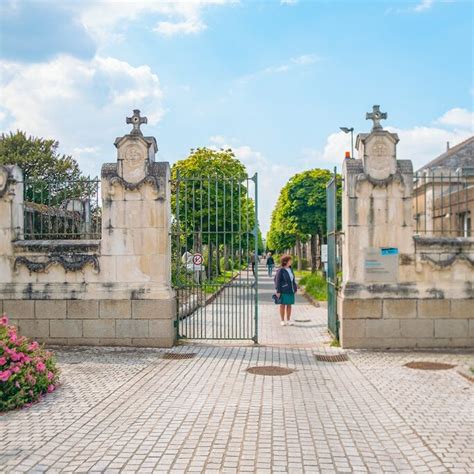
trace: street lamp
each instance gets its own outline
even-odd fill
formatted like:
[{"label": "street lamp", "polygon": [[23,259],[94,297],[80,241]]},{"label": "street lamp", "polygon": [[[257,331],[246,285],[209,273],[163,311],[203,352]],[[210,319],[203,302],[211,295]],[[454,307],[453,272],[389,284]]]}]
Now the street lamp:
[{"label": "street lamp", "polygon": [[351,133],[351,158],[354,158],[354,154],[353,139],[353,135],[354,129],[352,126],[351,128],[345,127],[340,127],[340,130],[347,134],[347,133]]}]

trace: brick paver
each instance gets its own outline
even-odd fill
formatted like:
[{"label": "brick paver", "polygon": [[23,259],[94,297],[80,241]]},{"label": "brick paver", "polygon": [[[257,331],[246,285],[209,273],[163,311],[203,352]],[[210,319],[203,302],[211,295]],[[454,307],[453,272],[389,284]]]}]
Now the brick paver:
[{"label": "brick paver", "polygon": [[[313,356],[316,351],[332,351],[325,330],[325,312],[308,304],[302,298],[295,308],[295,317],[312,321],[291,327],[280,327],[276,311],[261,291],[261,346],[190,344],[177,347],[173,351],[197,353],[195,359],[175,360],[162,359],[163,350],[86,348],[56,351],[63,373],[63,386],[34,407],[0,416],[0,464],[2,472],[187,472],[471,472],[474,468],[473,439],[473,384],[458,374],[456,369],[435,372],[412,370],[402,366],[409,360],[442,360],[461,365],[472,364],[472,355],[459,353],[429,353],[348,351],[349,361],[340,363],[317,362]],[[279,365],[296,369],[293,374],[281,377],[266,377],[248,374],[245,369],[255,365]]]}]

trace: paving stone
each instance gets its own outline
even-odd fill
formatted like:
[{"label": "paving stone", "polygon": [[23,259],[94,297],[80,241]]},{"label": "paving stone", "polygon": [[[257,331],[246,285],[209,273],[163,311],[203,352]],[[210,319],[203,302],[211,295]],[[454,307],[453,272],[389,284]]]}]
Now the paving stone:
[{"label": "paving stone", "polygon": [[[62,387],[30,408],[5,414],[1,417],[0,444],[0,471],[10,472],[292,472],[473,472],[472,427],[474,422],[472,408],[473,385],[454,370],[434,372],[409,369],[403,365],[415,360],[452,363],[458,366],[474,365],[472,354],[432,352],[390,352],[348,351],[349,362],[325,363],[314,360],[314,352],[331,352],[324,308],[316,308],[298,296],[293,315],[311,322],[281,327],[276,306],[271,303],[271,286],[267,282],[260,296],[260,344],[193,344],[175,347],[176,352],[196,352],[195,359],[164,360],[163,350],[134,348],[64,348],[56,351],[62,374]],[[292,375],[277,377],[247,375],[245,370],[252,365],[277,365],[297,369]],[[143,337],[132,333],[143,329],[125,324],[121,328],[125,337]]]}]

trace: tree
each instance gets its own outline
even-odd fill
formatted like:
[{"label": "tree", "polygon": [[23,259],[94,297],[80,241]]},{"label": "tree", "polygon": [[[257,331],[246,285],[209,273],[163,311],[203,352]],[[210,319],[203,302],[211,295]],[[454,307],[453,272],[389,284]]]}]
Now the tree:
[{"label": "tree", "polygon": [[15,133],[3,134],[0,137],[0,165],[18,165],[23,171],[24,175],[31,179],[40,180],[47,180],[53,178],[57,181],[63,181],[63,182],[80,179],[82,175],[77,162],[71,156],[58,153],[59,142],[54,140],[34,137],[31,136],[27,137],[25,133],[20,130]]},{"label": "tree", "polygon": [[62,238],[76,232],[77,228],[82,228],[83,221],[76,219],[77,215],[64,209],[64,203],[73,200],[88,200],[90,207],[90,217],[93,228],[97,231],[100,227],[100,206],[98,200],[99,181],[83,176],[78,164],[71,156],[58,153],[59,143],[54,140],[28,136],[23,131],[0,135],[0,165],[17,165],[22,169],[24,177],[25,221],[25,234],[31,238]]},{"label": "tree", "polygon": [[238,252],[239,261],[255,247],[254,229],[256,221],[254,201],[249,195],[247,177],[245,166],[238,160],[230,149],[218,151],[206,148],[192,149],[189,157],[174,164],[171,171],[173,187],[172,198],[172,210],[180,247],[176,251],[191,250],[202,252],[203,245],[208,247],[207,265],[209,276],[211,272],[220,273],[220,255],[224,255],[224,265],[227,266],[228,255],[232,254],[233,259]]},{"label": "tree", "polygon": [[[325,241],[326,232],[326,187],[333,174],[329,170],[319,169],[313,169],[294,175],[283,188],[273,214],[269,237],[269,241],[279,250],[284,246],[288,248],[305,241],[310,237],[312,252],[311,267],[312,271],[316,271],[316,242],[319,236],[319,243]],[[340,213],[341,191],[339,187],[338,192],[338,219],[340,222]]]}]

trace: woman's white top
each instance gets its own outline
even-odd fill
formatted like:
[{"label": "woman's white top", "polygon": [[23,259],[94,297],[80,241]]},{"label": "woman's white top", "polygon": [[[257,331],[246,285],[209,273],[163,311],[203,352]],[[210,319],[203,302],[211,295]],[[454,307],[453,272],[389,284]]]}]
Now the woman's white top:
[{"label": "woman's white top", "polygon": [[284,268],[288,273],[292,282],[294,281],[294,275],[291,269],[292,268]]}]

